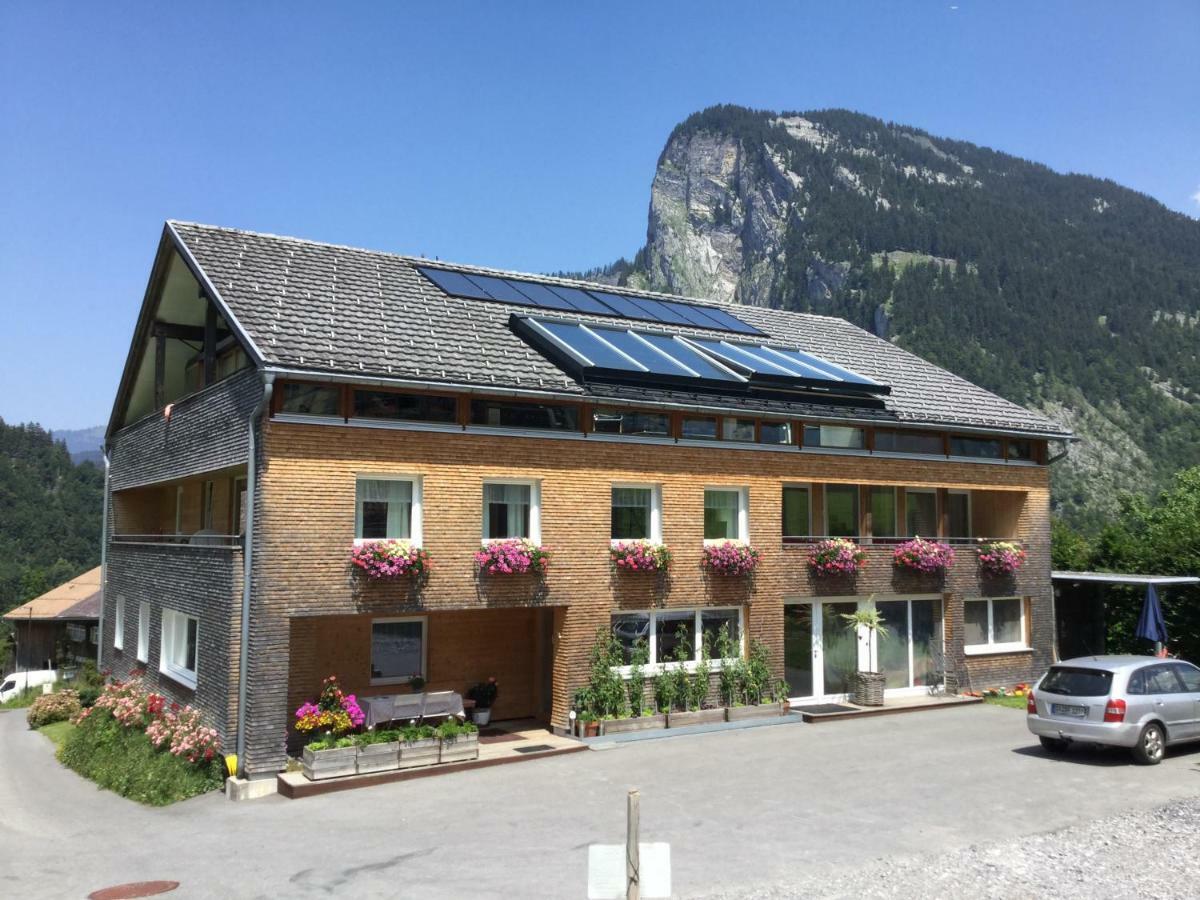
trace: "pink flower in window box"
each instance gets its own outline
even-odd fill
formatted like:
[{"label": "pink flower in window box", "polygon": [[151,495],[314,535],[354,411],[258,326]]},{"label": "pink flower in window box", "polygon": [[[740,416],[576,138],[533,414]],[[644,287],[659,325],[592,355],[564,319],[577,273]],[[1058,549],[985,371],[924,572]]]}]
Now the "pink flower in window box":
[{"label": "pink flower in window box", "polygon": [[668,570],[672,560],[672,553],[666,546],[646,540],[630,540],[613,542],[610,549],[610,559],[616,568],[623,571],[638,572],[655,572]]},{"label": "pink flower in window box", "polygon": [[474,554],[474,559],[481,573],[492,575],[522,574],[531,573],[540,574],[546,570],[549,564],[550,549],[535,544],[527,539],[515,538],[491,541]]},{"label": "pink flower in window box", "polygon": [[421,576],[426,575],[430,567],[430,559],[427,551],[404,540],[370,540],[356,544],[351,551],[351,563],[363,571],[369,578],[376,579],[396,578],[410,575]]},{"label": "pink flower in window box", "polygon": [[954,558],[954,551],[949,545],[934,541],[923,539],[918,536],[897,546],[894,551],[894,562],[897,568],[907,568],[918,572],[930,574],[944,572],[952,566]]},{"label": "pink flower in window box", "polygon": [[717,574],[726,575],[741,575],[751,573],[758,564],[760,555],[758,550],[748,545],[726,541],[722,543],[705,545],[702,562],[705,568]]},{"label": "pink flower in window box", "polygon": [[819,542],[813,546],[809,554],[808,563],[815,575],[855,575],[865,564],[865,554],[858,544],[846,538],[831,538]]},{"label": "pink flower in window box", "polygon": [[1004,576],[1011,575],[1022,567],[1027,557],[1026,551],[1017,543],[1003,541],[994,541],[981,546],[978,557],[980,567],[984,574],[996,576]]}]

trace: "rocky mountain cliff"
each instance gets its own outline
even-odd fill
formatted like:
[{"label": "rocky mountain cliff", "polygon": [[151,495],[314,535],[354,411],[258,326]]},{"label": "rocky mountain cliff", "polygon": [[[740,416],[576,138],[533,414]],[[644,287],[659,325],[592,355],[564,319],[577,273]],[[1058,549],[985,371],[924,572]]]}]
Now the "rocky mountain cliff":
[{"label": "rocky mountain cliff", "polygon": [[606,280],[683,294],[840,315],[1013,400],[1042,409],[1084,438],[1054,474],[1058,508],[1080,524],[1097,523],[1112,510],[1119,491],[1152,491],[1171,471],[1200,461],[1200,223],[1108,180],[1064,174],[1009,155],[846,111],[834,110],[779,114],[725,106],[697,113],[674,129],[660,157],[651,192],[647,243],[634,257],[597,271]]}]

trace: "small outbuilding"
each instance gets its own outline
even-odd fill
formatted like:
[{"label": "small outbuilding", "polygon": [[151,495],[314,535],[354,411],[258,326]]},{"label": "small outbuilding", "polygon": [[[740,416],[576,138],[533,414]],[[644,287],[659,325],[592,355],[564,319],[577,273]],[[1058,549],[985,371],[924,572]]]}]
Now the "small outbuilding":
[{"label": "small outbuilding", "polygon": [[86,660],[95,660],[97,655],[98,625],[102,601],[101,567],[97,567],[6,613],[3,618],[14,626],[15,654],[14,670],[52,669],[77,665]]},{"label": "small outbuilding", "polygon": [[1053,571],[1052,578],[1054,584],[1057,657],[1063,659],[1106,654],[1110,623],[1109,607],[1115,603],[1131,606],[1138,603],[1137,595],[1179,588],[1193,588],[1200,583],[1200,577],[1128,573]]}]

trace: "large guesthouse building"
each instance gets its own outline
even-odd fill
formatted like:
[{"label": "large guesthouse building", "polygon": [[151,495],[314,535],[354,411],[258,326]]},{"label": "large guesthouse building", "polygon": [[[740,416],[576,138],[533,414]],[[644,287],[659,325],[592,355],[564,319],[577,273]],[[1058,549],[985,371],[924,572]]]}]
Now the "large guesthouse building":
[{"label": "large guesthouse building", "polygon": [[[457,690],[493,676],[501,687],[492,718],[533,718],[564,730],[598,631],[611,629],[624,644],[644,640],[651,668],[686,664],[722,625],[742,650],[760,640],[793,700],[840,697],[857,668],[885,672],[888,693],[926,692],[936,680],[962,690],[1031,679],[1050,663],[1055,640],[1050,573],[1049,462],[1069,435],[1063,428],[839,319],[497,271],[197,224],[165,224],[109,426],[101,661],[118,676],[141,668],[155,689],[202,709],[249,776],[272,776],[286,763],[292,711],[332,674],[359,696],[392,692],[418,677],[432,690]],[[403,541],[426,552],[426,573],[372,579],[350,560],[355,547],[376,540]],[[549,565],[531,573],[487,573],[475,557],[491,542],[517,539],[548,552]],[[627,572],[610,559],[614,540],[665,544],[673,558],[666,572]],[[953,547],[955,561],[942,572],[897,566],[895,549],[915,535]],[[815,545],[828,537],[849,538],[863,554],[858,572],[822,574],[809,563]],[[729,576],[704,565],[705,547],[728,544],[758,551],[753,572]],[[846,629],[842,615],[873,606],[882,612],[888,635],[867,644]],[[1016,571],[990,575],[978,557],[992,541],[1013,542],[1026,556]]]}]

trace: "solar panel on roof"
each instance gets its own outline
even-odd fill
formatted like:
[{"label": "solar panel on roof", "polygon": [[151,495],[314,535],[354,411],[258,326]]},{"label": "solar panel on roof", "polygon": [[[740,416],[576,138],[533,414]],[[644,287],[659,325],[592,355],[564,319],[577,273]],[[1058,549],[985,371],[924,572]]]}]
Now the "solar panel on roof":
[{"label": "solar panel on roof", "polygon": [[[694,388],[720,391],[746,387],[776,391],[782,389],[817,390],[828,393],[831,399],[845,394],[864,395],[890,393],[890,388],[800,350],[779,348],[639,329],[513,315],[512,326],[527,341],[560,362],[568,370],[584,378],[666,385],[681,384]],[[865,397],[857,402],[878,403]]]},{"label": "solar panel on roof", "polygon": [[675,325],[689,325],[702,328],[748,334],[760,334],[758,330],[725,311],[714,307],[596,289],[587,290],[561,285],[472,273],[466,273],[419,265],[418,270],[444,291],[453,296],[561,310],[571,310],[593,314]]}]

